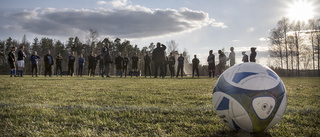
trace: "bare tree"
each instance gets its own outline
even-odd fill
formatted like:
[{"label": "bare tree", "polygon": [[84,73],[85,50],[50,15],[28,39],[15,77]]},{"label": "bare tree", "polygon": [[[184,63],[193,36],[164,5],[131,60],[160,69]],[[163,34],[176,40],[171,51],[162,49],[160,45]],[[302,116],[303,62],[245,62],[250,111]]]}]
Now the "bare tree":
[{"label": "bare tree", "polygon": [[283,40],[282,29],[279,27],[275,27],[277,28],[272,29],[270,34],[271,36],[269,38],[271,43],[270,43],[271,45],[269,49],[270,56],[273,57],[280,57],[280,66],[282,70],[283,68],[283,58],[282,60],[283,56],[282,49]]},{"label": "bare tree", "polygon": [[[99,34],[96,30],[90,29],[89,31],[89,35],[86,36],[87,41],[86,42],[87,45],[91,45],[92,48],[95,48],[95,42],[96,44],[99,36]],[[93,44],[94,47],[92,47]]]},{"label": "bare tree", "polygon": [[178,46],[179,44],[174,41],[176,40],[171,40],[167,42],[166,41],[167,47],[167,53],[170,54],[172,52],[174,52],[178,50]]}]

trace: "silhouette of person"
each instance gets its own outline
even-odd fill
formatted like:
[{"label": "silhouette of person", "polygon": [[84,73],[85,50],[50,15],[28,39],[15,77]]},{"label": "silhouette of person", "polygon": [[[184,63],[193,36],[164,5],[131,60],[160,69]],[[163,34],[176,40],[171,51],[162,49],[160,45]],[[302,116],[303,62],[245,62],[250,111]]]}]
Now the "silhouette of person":
[{"label": "silhouette of person", "polygon": [[234,47],[231,47],[230,50],[232,52],[230,52],[228,60],[230,60],[230,61],[229,64],[230,62],[230,67],[234,65],[235,63],[235,56]]},{"label": "silhouette of person", "polygon": [[149,71],[149,74],[151,78],[151,69],[150,65],[151,61],[151,57],[149,55],[147,51],[145,57],[144,55],[145,69],[145,77],[147,77],[147,71]]},{"label": "silhouette of person", "polygon": [[23,50],[24,50],[24,46],[21,46],[19,51],[18,52],[17,64],[18,66],[18,75],[19,77],[19,73],[22,78],[23,76],[23,70],[25,66],[25,64],[24,60],[26,56]]},{"label": "silhouette of person", "polygon": [[154,78],[157,78],[158,72],[159,67],[160,69],[160,76],[163,77],[164,77],[164,75],[163,64],[165,60],[165,56],[164,51],[166,50],[166,46],[162,44],[159,41],[157,44],[157,47],[153,50],[152,59],[154,61],[155,67],[155,71]]},{"label": "silhouette of person", "polygon": [[71,52],[71,55],[69,57],[68,66],[68,70],[67,75],[71,74],[69,75],[72,76],[73,76],[74,70],[74,63],[75,61],[74,52]]},{"label": "silhouette of person", "polygon": [[48,73],[51,78],[52,74],[52,66],[54,63],[52,55],[51,57],[51,53],[48,49],[48,53],[47,53],[44,58],[45,66],[45,77],[46,77]]},{"label": "silhouette of person", "polygon": [[178,60],[178,66],[177,73],[176,77],[178,78],[179,74],[180,71],[181,75],[181,79],[183,76],[183,71],[184,63],[184,59],[183,54],[180,54],[180,55],[177,60]]},{"label": "silhouette of person", "polygon": [[207,59],[208,65],[209,78],[211,78],[211,74],[213,78],[215,75],[215,57],[213,53],[213,50],[210,50],[209,53],[209,55]]},{"label": "silhouette of person", "polygon": [[56,60],[56,76],[58,76],[58,72],[60,69],[60,76],[62,76],[62,65],[61,65],[63,58],[61,55],[61,53],[57,53]]},{"label": "silhouette of person", "polygon": [[169,65],[170,75],[172,79],[175,75],[174,69],[175,65],[175,60],[176,62],[175,56],[174,58],[173,53],[170,53],[168,61],[169,63]]},{"label": "silhouette of person", "polygon": [[37,51],[34,51],[32,55],[31,54],[30,59],[32,66],[31,68],[32,72],[31,70],[32,74],[32,78],[34,75],[34,71],[35,69],[35,73],[36,77],[38,77],[37,73],[38,75],[38,59],[39,59],[41,58],[37,55]]},{"label": "silhouette of person", "polygon": [[218,63],[219,69],[219,75],[220,75],[224,72],[227,58],[226,59],[226,55],[220,50],[218,50],[219,56],[219,65]]},{"label": "silhouette of person", "polygon": [[123,69],[123,65],[124,61],[122,55],[121,57],[121,52],[118,52],[118,56],[115,58],[116,72],[116,78],[119,74],[121,78],[123,75],[122,71]]},{"label": "silhouette of person", "polygon": [[84,59],[82,54],[80,54],[80,57],[78,59],[78,77],[80,75],[81,78],[82,76],[83,69],[85,62],[85,57]]},{"label": "silhouette of person", "polygon": [[123,60],[124,60],[123,65],[123,72],[126,78],[127,74],[127,67],[130,61],[129,57],[128,59],[128,54],[125,54]]},{"label": "silhouette of person", "polygon": [[243,56],[242,61],[244,62],[248,62],[248,54],[247,56],[245,51],[243,51],[242,54]]},{"label": "silhouette of person", "polygon": [[112,66],[109,66],[113,63],[111,59],[110,51],[109,47],[109,43],[106,43],[105,49],[104,53],[105,52],[103,56],[104,64],[104,69],[105,69],[103,73],[102,72],[102,76],[103,78],[105,74],[107,76],[105,77],[110,77],[109,72],[110,74],[110,67]]},{"label": "silhouette of person", "polygon": [[16,76],[16,67],[15,62],[16,64],[16,59],[15,55],[16,47],[12,47],[11,50],[8,55],[8,61],[10,68],[10,77],[12,77],[12,74],[15,78]]},{"label": "silhouette of person", "polygon": [[132,62],[132,68],[133,72],[131,74],[131,78],[134,72],[137,78],[138,76],[138,65],[139,59],[136,52],[135,54],[134,52],[134,56],[131,58]]},{"label": "silhouette of person", "polygon": [[196,70],[197,73],[198,78],[199,76],[199,68],[198,67],[200,62],[198,58],[197,59],[197,55],[194,55],[194,57],[192,61],[193,66],[192,77],[194,77],[194,73]]},{"label": "silhouette of person", "polygon": [[254,47],[252,47],[251,50],[250,58],[250,62],[256,62],[256,56],[257,54],[255,50],[257,49]]}]

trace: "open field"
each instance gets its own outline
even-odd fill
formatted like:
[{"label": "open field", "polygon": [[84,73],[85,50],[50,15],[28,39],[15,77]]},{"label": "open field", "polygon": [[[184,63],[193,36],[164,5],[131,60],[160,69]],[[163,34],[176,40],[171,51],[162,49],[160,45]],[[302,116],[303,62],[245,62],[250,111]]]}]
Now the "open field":
[{"label": "open field", "polygon": [[[43,77],[33,78],[29,76],[10,78],[7,74],[0,77],[0,136],[117,136],[235,136],[241,134],[231,130],[223,124],[213,110],[212,99],[212,91],[217,78],[211,79],[204,77],[197,79],[188,78],[180,79],[157,79],[140,77],[126,78],[114,78],[103,79],[99,77],[92,78],[86,77]],[[282,78],[286,86],[288,94],[288,106],[285,115],[277,125],[266,132],[249,134],[252,136],[320,136],[320,77],[307,78]]]}]

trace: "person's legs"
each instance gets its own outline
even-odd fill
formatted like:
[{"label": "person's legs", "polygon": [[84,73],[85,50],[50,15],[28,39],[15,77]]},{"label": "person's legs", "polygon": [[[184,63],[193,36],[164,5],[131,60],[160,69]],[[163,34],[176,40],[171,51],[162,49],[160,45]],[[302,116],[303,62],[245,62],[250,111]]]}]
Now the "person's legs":
[{"label": "person's legs", "polygon": [[155,71],[154,76],[156,79],[158,75],[158,71],[159,63],[157,62],[155,62]]}]

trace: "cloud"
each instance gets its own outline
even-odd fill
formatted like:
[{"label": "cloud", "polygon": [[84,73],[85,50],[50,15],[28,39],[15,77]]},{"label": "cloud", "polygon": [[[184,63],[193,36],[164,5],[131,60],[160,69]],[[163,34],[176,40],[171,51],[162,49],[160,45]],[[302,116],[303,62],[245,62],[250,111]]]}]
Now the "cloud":
[{"label": "cloud", "polygon": [[254,30],[255,32],[255,28],[251,27],[249,29],[248,27],[246,31],[249,33],[253,32]]},{"label": "cloud", "polygon": [[236,43],[240,41],[241,40],[232,40],[233,43]]},{"label": "cloud", "polygon": [[152,9],[136,5],[128,5],[127,0],[114,0],[110,2],[102,1],[97,2],[98,5],[110,4],[114,7],[120,7],[122,8],[108,9],[101,8],[97,9],[64,9],[42,8],[38,8],[31,10],[25,10],[20,12],[10,13],[6,14],[5,18],[9,20],[13,20],[14,23],[10,24],[2,24],[8,28],[18,28],[26,32],[31,33],[49,36],[73,36],[86,35],[90,29],[97,30],[102,35],[125,38],[142,38],[159,36],[192,31],[207,26],[226,28],[228,27],[222,22],[217,22],[213,19],[209,17],[209,14],[202,11],[198,11],[185,8],[181,8],[180,10],[170,9]]},{"label": "cloud", "polygon": [[261,37],[262,38],[258,38],[260,39],[258,40],[263,42],[268,40],[268,38]]},{"label": "cloud", "polygon": [[97,4],[100,5],[107,5],[107,2],[105,1],[98,1]]}]

